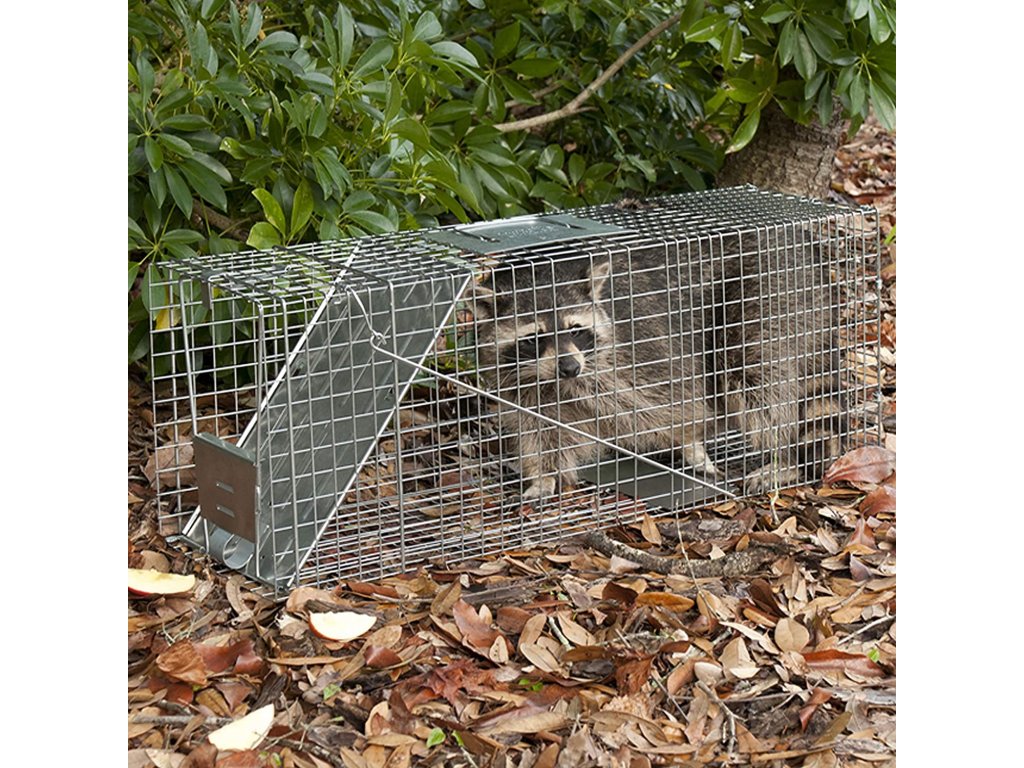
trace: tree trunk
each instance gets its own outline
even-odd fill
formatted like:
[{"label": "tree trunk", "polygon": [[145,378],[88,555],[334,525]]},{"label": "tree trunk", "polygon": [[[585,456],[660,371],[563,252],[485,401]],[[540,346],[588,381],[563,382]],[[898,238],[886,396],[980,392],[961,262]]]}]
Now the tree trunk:
[{"label": "tree trunk", "polygon": [[753,140],[743,150],[728,156],[716,181],[718,187],[752,184],[762,189],[790,193],[823,199],[828,195],[832,164],[846,125],[839,108],[835,109],[829,125],[823,128],[817,121],[807,126],[800,125],[789,119],[775,104],[763,109],[758,132]]}]

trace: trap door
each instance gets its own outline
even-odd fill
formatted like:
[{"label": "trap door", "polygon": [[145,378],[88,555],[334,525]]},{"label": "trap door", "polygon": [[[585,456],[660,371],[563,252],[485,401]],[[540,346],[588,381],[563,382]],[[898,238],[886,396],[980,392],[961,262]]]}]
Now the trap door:
[{"label": "trap door", "polygon": [[[397,413],[397,406],[418,373],[375,350],[370,340],[378,333],[377,342],[395,355],[420,364],[432,350],[474,273],[467,267],[463,273],[390,281],[379,279],[351,281],[345,274],[338,278],[319,305],[236,446],[223,443],[216,458],[205,463],[214,470],[200,472],[200,507],[183,534],[228,566],[282,591],[293,581],[381,436]],[[219,494],[239,477],[239,465],[248,462],[256,470],[255,507],[230,510],[242,524],[225,526],[224,505],[216,503]],[[221,442],[215,437],[203,436],[207,446]],[[245,536],[246,528],[257,532],[253,540]]]}]

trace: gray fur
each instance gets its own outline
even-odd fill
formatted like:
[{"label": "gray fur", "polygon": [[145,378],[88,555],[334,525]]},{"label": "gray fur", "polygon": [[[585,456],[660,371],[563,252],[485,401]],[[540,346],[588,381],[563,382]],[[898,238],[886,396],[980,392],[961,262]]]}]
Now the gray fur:
[{"label": "gray fur", "polygon": [[[834,451],[835,416],[842,410],[833,399],[835,370],[832,308],[836,303],[826,275],[809,247],[772,248],[766,240],[732,235],[705,241],[679,253],[674,246],[648,247],[610,256],[598,253],[551,260],[537,256],[501,265],[474,294],[480,374],[496,395],[641,454],[679,449],[690,466],[713,478],[720,474],[705,453],[704,442],[719,428],[735,429],[768,458],[764,466],[748,470],[745,490],[755,492],[794,482],[801,473],[795,469]],[[526,499],[552,494],[560,484],[575,484],[577,467],[596,458],[600,445],[507,407],[498,409],[499,423],[523,476]],[[585,332],[567,328],[574,323],[595,336],[590,346]]]}]

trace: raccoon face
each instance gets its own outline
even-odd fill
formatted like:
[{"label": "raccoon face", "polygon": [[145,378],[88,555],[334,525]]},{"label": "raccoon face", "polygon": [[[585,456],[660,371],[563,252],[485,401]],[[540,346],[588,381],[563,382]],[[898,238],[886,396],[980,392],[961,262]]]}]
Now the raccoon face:
[{"label": "raccoon face", "polygon": [[600,299],[601,289],[607,276],[607,269],[576,264],[576,269],[558,263],[524,268],[503,269],[492,277],[491,286],[477,286],[473,296],[481,369],[503,389],[556,382],[560,390],[578,385],[600,368],[600,358],[609,353],[611,323]]}]

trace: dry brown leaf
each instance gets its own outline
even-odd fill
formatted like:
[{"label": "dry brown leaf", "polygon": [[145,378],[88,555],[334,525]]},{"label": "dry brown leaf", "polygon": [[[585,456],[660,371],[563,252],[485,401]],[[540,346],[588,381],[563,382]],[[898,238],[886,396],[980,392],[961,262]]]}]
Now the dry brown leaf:
[{"label": "dry brown leaf", "polygon": [[522,632],[526,623],[534,614],[516,606],[502,606],[497,610],[496,617],[496,622],[501,629],[511,634],[518,634]]},{"label": "dry brown leaf", "polygon": [[883,485],[870,492],[860,504],[859,509],[865,517],[876,516],[885,513],[896,511],[896,488],[890,485]]},{"label": "dry brown leaf", "polygon": [[775,642],[782,651],[800,652],[810,641],[810,633],[800,622],[795,619],[787,617],[779,620],[776,625],[774,635]]},{"label": "dry brown leaf", "polygon": [[614,600],[626,604],[628,607],[634,603],[639,593],[631,588],[625,587],[609,580],[603,587],[601,593],[601,598],[605,600]]},{"label": "dry brown leaf", "polygon": [[880,483],[884,480],[894,471],[896,462],[895,454],[887,449],[876,446],[865,446],[849,452],[832,464],[825,474],[823,481],[826,485],[842,481],[853,483]]},{"label": "dry brown leaf", "polygon": [[695,661],[694,668],[694,673],[697,679],[706,685],[713,688],[722,678],[724,673],[721,667],[717,664],[705,660]]},{"label": "dry brown leaf", "polygon": [[503,636],[497,635],[487,651],[487,657],[493,662],[499,665],[504,665],[509,661],[510,655],[510,642],[506,640]]},{"label": "dry brown leaf", "polygon": [[538,613],[526,621],[520,634],[519,645],[521,651],[523,644],[534,644],[539,639],[547,621],[547,616],[543,613]]},{"label": "dry brown leaf", "polygon": [[666,592],[662,592],[652,591],[643,593],[638,596],[635,601],[637,605],[652,605],[661,607],[678,612],[685,612],[694,606],[694,600],[684,596]]},{"label": "dry brown leaf", "polygon": [[572,619],[567,612],[562,611],[556,613],[556,619],[560,628],[566,639],[575,646],[589,646],[596,645],[597,642],[591,633]]},{"label": "dry brown leaf", "polygon": [[619,693],[627,696],[635,694],[641,691],[651,678],[651,669],[653,662],[653,656],[640,657],[642,658],[633,659],[617,665],[615,671],[616,683]]},{"label": "dry brown leaf", "polygon": [[497,637],[502,637],[500,633],[483,620],[476,610],[466,602],[460,599],[453,604],[452,613],[459,631],[464,641],[471,647],[478,651],[486,653]]},{"label": "dry brown leaf", "polygon": [[874,533],[864,518],[858,518],[843,551],[865,554],[873,552],[877,550]]},{"label": "dry brown leaf", "polygon": [[224,717],[231,717],[232,713],[230,708],[223,696],[214,688],[206,688],[196,693],[195,698],[196,704],[206,707],[217,716]]},{"label": "dry brown leaf", "polygon": [[566,715],[558,712],[538,711],[532,705],[527,707],[509,711],[489,721],[486,726],[479,728],[479,732],[488,735],[495,735],[507,733],[530,734],[535,734],[541,731],[551,731],[559,729],[568,723]]},{"label": "dry brown leaf", "polygon": [[313,599],[324,603],[342,605],[343,603],[334,593],[323,589],[307,586],[303,586],[295,589],[290,593],[285,606],[286,613],[300,613],[304,608],[306,603]]},{"label": "dry brown leaf", "polygon": [[820,671],[835,670],[844,672],[848,671],[863,677],[880,677],[884,674],[881,668],[866,656],[857,654],[852,654],[832,649],[810,652],[802,655],[805,662],[813,669]]},{"label": "dry brown leaf", "polygon": [[187,640],[182,640],[177,642],[158,655],[156,661],[157,667],[169,677],[178,680],[195,685],[204,686],[207,682],[207,668],[202,657],[192,642]]},{"label": "dry brown leaf", "polygon": [[445,615],[449,614],[453,606],[461,597],[462,588],[459,581],[455,580],[448,585],[441,588],[431,602],[430,612],[435,615]]},{"label": "dry brown leaf", "polygon": [[651,516],[645,512],[642,519],[641,526],[641,533],[644,539],[650,543],[656,545],[660,545],[664,542],[657,525]]},{"label": "dry brown leaf", "polygon": [[238,707],[254,690],[251,686],[243,682],[231,681],[221,681],[216,683],[214,687],[221,693],[229,707],[229,712],[233,713]]},{"label": "dry brown leaf", "polygon": [[694,670],[696,659],[692,657],[675,668],[669,675],[666,681],[666,688],[669,694],[674,696],[681,690],[692,682],[695,677]]},{"label": "dry brown leaf", "polygon": [[742,637],[736,637],[726,645],[721,654],[719,659],[726,673],[740,679],[747,679],[755,676],[760,669],[752,659]]},{"label": "dry brown leaf", "polygon": [[554,675],[564,676],[564,671],[562,670],[558,661],[552,653],[541,645],[534,643],[520,643],[519,649],[519,653],[540,669]]},{"label": "dry brown leaf", "polygon": [[224,757],[219,757],[214,768],[268,768],[271,766],[269,754],[258,750],[248,750],[233,753]]},{"label": "dry brown leaf", "polygon": [[810,720],[814,713],[820,705],[828,701],[832,696],[831,692],[818,688],[814,688],[807,704],[800,710],[799,715],[801,726],[801,730],[805,731]]},{"label": "dry brown leaf", "polygon": [[403,659],[392,649],[379,646],[371,646],[364,646],[363,650],[366,666],[378,669],[397,666],[403,664]]}]

